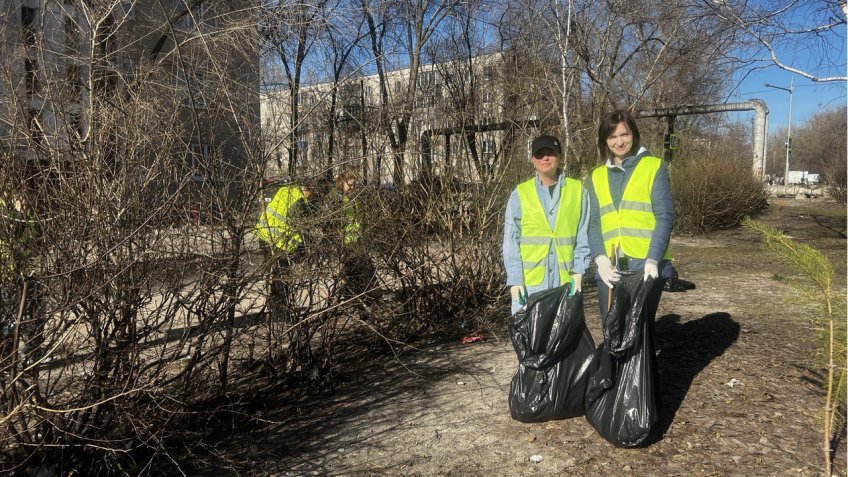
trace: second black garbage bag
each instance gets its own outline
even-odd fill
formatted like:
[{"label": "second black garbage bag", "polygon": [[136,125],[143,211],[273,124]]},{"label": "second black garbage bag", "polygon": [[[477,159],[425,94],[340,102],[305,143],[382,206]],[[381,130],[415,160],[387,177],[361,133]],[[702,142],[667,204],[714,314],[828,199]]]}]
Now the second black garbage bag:
[{"label": "second black garbage bag", "polygon": [[521,422],[538,422],[584,415],[584,403],[589,367],[595,352],[595,344],[585,324],[582,293],[570,294],[570,283],[563,286],[529,295],[526,305],[509,319],[509,333],[519,361],[517,373],[512,378],[509,401],[511,416]]},{"label": "second black garbage bag", "polygon": [[586,399],[586,418],[602,437],[619,447],[635,447],[644,443],[658,420],[656,363],[653,334],[653,323],[646,319],[644,308],[653,284],[653,279],[644,281],[642,271],[622,272],[622,280],[614,287],[610,310],[602,324],[604,341],[598,349],[590,370]]}]

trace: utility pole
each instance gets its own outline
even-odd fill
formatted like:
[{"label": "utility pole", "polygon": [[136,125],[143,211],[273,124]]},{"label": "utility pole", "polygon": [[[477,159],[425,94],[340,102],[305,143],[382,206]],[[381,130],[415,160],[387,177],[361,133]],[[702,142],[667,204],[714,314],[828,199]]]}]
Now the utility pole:
[{"label": "utility pole", "polygon": [[786,159],[785,166],[784,185],[788,185],[788,177],[790,164],[791,150],[791,127],[792,107],[793,85],[793,78],[790,78],[790,84],[789,88],[786,88],[765,83],[764,86],[783,90],[789,92],[789,109],[787,133],[787,137],[785,146],[786,148]]}]

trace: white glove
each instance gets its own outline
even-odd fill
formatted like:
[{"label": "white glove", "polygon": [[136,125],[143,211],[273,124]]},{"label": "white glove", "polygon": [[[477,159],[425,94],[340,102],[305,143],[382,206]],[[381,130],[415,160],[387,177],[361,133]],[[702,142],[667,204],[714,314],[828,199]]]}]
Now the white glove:
[{"label": "white glove", "polygon": [[599,255],[595,258],[595,262],[598,268],[598,272],[602,280],[609,288],[613,288],[613,284],[618,282],[620,279],[620,274],[614,269],[610,260],[606,255]]},{"label": "white glove", "polygon": [[658,277],[658,267],[656,263],[648,262],[646,261],[644,268],[644,274],[643,281],[647,281],[649,277],[655,279]]},{"label": "white glove", "polygon": [[576,294],[581,293],[582,289],[582,281],[583,275],[581,274],[573,274],[572,277],[573,282],[574,286],[573,287],[572,294]]},{"label": "white glove", "polygon": [[522,305],[526,303],[526,296],[527,296],[525,288],[523,285],[514,285],[510,287],[510,294],[513,302],[518,303]]}]

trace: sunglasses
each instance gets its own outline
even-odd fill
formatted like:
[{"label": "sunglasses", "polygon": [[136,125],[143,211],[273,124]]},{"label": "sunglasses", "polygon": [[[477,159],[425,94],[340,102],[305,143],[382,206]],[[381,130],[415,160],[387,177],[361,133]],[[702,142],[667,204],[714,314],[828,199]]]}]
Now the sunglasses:
[{"label": "sunglasses", "polygon": [[547,156],[558,156],[558,153],[556,151],[549,149],[543,149],[531,155],[535,159],[540,160]]}]

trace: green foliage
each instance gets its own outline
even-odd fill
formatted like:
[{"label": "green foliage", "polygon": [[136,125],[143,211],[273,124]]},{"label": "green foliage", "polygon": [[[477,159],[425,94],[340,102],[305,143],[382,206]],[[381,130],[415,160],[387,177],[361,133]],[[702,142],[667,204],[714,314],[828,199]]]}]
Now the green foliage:
[{"label": "green foliage", "polygon": [[820,291],[830,290],[833,277],[833,266],[824,254],[809,246],[795,241],[774,228],[753,220],[746,218],[743,224],[756,230],[762,234],[765,247],[802,271],[804,275],[811,279]]},{"label": "green foliage", "polygon": [[834,291],[833,286],[834,267],[823,253],[809,246],[795,241],[778,230],[746,217],[743,224],[756,230],[762,235],[764,246],[801,272],[803,278],[780,277],[780,281],[789,285],[797,293],[790,294],[788,298],[797,302],[802,302],[815,307],[818,313],[811,313],[814,328],[818,331],[818,337],[822,345],[816,359],[818,365],[827,370],[827,396],[824,409],[824,428],[826,463],[830,466],[830,447],[835,432],[841,428],[840,424],[846,422],[845,407],[848,397],[846,390],[847,370],[846,355],[847,350],[846,339],[846,303],[844,290]]}]

